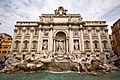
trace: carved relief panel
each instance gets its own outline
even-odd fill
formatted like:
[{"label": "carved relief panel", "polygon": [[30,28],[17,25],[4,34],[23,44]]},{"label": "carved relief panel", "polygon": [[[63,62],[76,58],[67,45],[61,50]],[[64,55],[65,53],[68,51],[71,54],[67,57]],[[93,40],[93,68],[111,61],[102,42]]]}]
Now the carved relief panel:
[{"label": "carved relief panel", "polygon": [[48,50],[48,40],[43,40],[43,43],[42,50]]},{"label": "carved relief panel", "polygon": [[74,36],[79,36],[79,31],[78,30],[74,30],[73,35]]},{"label": "carved relief panel", "polygon": [[48,30],[44,30],[43,33],[44,31],[44,36],[48,36],[49,32]]},{"label": "carved relief panel", "polygon": [[74,50],[79,50],[79,40],[74,40]]}]

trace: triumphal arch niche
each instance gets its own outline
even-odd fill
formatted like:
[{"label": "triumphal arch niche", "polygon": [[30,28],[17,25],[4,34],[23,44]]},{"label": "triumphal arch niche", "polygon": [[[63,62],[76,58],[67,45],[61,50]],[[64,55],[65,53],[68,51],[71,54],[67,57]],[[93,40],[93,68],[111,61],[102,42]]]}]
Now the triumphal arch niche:
[{"label": "triumphal arch niche", "polygon": [[62,7],[59,7],[59,8],[55,10],[55,14],[42,14],[40,17],[40,21],[20,21],[16,22],[14,33],[14,36],[11,51],[17,56],[15,57],[19,57],[24,60],[25,59],[26,59],[30,56],[35,58],[36,59],[46,59],[53,60],[51,59],[62,60],[68,60],[66,59],[74,60],[79,59],[82,57],[90,57],[95,56],[99,58],[101,53],[109,56],[110,51],[111,53],[111,47],[108,32],[107,26],[105,21],[82,21],[82,18],[80,14],[67,14],[67,10]]}]

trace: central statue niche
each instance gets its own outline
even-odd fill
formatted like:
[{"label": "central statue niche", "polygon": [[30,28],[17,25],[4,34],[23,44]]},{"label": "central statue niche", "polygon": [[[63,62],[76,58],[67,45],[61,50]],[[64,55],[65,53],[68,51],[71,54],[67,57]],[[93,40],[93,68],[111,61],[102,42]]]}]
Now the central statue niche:
[{"label": "central statue niche", "polygon": [[56,35],[56,45],[55,43],[56,47],[56,52],[59,54],[64,54],[66,51],[66,34],[63,32],[58,32]]}]

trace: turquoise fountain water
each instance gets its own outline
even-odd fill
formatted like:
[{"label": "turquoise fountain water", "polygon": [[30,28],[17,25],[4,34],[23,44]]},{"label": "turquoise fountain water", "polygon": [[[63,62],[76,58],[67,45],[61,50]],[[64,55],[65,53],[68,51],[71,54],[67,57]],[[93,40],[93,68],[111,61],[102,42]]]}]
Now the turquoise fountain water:
[{"label": "turquoise fountain water", "polygon": [[111,71],[109,74],[105,74],[96,76],[90,75],[83,75],[79,73],[72,72],[68,73],[57,73],[43,72],[30,73],[24,74],[3,74],[5,73],[1,74],[0,75],[0,80],[120,80],[120,72],[115,71]]}]

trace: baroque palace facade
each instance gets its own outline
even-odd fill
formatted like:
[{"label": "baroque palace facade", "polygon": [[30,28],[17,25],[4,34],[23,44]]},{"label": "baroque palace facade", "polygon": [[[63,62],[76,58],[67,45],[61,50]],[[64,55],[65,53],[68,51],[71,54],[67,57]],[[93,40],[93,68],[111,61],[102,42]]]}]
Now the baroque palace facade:
[{"label": "baroque palace facade", "polygon": [[20,21],[16,22],[12,44],[11,51],[14,56],[18,57],[23,60],[25,60],[30,56],[35,58],[48,59],[55,59],[60,60],[69,58],[74,60],[78,58],[85,57],[95,56],[99,58],[99,56],[103,53],[107,56],[109,56],[112,51],[110,42],[108,32],[107,26],[105,21],[82,21],[82,18],[80,14],[67,14],[67,9],[66,11],[63,7],[59,7],[59,8],[55,10],[55,14],[42,14],[40,17],[40,21]]}]

